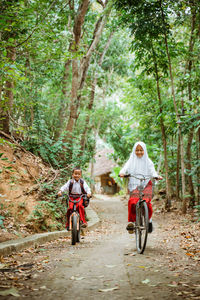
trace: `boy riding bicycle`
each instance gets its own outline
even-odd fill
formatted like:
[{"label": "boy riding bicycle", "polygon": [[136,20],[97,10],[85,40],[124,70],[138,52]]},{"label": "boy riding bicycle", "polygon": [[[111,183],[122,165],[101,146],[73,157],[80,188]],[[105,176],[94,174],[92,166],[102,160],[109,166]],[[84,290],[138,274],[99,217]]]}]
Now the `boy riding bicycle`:
[{"label": "boy riding bicycle", "polygon": [[[87,199],[85,202],[82,198],[81,200],[77,205],[77,209],[79,213],[81,222],[81,226],[82,228],[86,228],[87,227],[87,223],[85,219],[85,211],[84,207],[87,207],[89,203],[89,199],[91,196],[91,191],[89,187],[85,181],[81,178],[82,173],[81,168],[77,167],[73,169],[72,175],[72,179],[68,180],[68,182],[61,187],[59,193],[58,191],[58,196],[62,196],[63,192],[67,191],[69,193],[69,197],[72,199],[76,199],[77,200],[79,199],[81,195],[87,195]],[[69,228],[69,217],[72,212],[73,208],[73,203],[72,204],[69,200],[69,206],[67,212],[67,221],[66,225],[67,231]]]}]

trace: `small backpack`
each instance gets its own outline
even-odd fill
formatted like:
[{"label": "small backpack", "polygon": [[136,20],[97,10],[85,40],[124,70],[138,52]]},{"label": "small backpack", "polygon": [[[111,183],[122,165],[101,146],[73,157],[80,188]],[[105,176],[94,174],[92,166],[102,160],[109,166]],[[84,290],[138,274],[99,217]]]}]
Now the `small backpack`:
[{"label": "small backpack", "polygon": [[[83,197],[83,206],[86,207],[89,205],[89,201],[90,201],[88,197],[87,199],[87,194],[85,190],[83,184],[84,186],[84,182],[83,179],[80,179],[80,183],[81,189],[82,194],[86,196]],[[74,181],[72,178],[70,181],[69,190],[69,194],[71,194],[72,189]]]},{"label": "small backpack", "polygon": [[[87,194],[84,188],[84,183],[83,179],[80,179],[80,183],[81,189],[82,194]],[[69,189],[69,193],[70,195],[73,187],[74,180],[72,178],[70,181]]]}]

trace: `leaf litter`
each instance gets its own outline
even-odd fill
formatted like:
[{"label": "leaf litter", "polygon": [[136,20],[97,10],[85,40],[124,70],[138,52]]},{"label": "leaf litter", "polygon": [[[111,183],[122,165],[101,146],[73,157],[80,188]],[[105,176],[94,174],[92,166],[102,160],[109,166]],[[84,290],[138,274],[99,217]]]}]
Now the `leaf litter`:
[{"label": "leaf litter", "polygon": [[110,292],[115,290],[119,290],[119,287],[117,286],[114,287],[105,289],[100,289],[97,291],[102,292]]},{"label": "leaf litter", "polygon": [[0,291],[0,295],[3,296],[9,296],[10,295],[16,297],[20,297],[20,295],[17,289],[13,287],[12,288],[4,290],[5,291]]}]

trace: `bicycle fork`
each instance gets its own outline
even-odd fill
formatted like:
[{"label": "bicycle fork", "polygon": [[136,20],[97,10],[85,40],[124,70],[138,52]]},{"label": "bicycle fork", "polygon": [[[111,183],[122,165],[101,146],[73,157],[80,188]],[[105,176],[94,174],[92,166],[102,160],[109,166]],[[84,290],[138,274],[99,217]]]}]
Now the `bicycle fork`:
[{"label": "bicycle fork", "polygon": [[72,230],[72,225],[73,227],[72,221],[74,214],[76,216],[77,220],[77,230],[81,229],[80,228],[80,224],[79,226],[80,222],[79,223],[80,218],[78,214],[76,213],[78,212],[74,212],[70,215],[69,220],[69,230]]},{"label": "bicycle fork", "polygon": [[144,200],[139,200],[136,204],[136,228],[140,230],[143,230],[144,229],[143,225],[142,227],[140,226],[144,224],[142,224],[142,215],[144,215],[144,212],[141,206],[142,206],[142,203],[146,201]]}]

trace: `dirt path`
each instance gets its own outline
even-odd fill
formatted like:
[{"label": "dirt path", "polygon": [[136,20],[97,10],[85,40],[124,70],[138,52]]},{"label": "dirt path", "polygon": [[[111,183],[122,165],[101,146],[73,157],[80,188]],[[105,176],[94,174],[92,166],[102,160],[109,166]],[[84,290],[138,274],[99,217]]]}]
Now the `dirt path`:
[{"label": "dirt path", "polygon": [[[23,264],[25,268],[13,273],[5,273],[7,280],[2,282],[3,286],[14,287],[20,295],[19,299],[108,299],[159,299],[200,299],[200,287],[198,262],[194,262],[191,258],[185,255],[182,249],[179,248],[179,239],[167,240],[169,236],[166,231],[167,222],[170,221],[163,216],[154,216],[155,231],[149,237],[146,252],[142,255],[136,254],[135,247],[135,240],[134,235],[129,235],[125,229],[127,217],[127,208],[119,198],[113,198],[104,196],[99,199],[93,200],[92,206],[97,209],[102,222],[98,229],[87,233],[78,246],[70,246],[70,239],[60,239],[59,241],[46,244],[37,249],[30,249],[9,258],[10,260],[10,265],[16,262]],[[13,299],[13,296],[4,296],[0,299]]]}]

